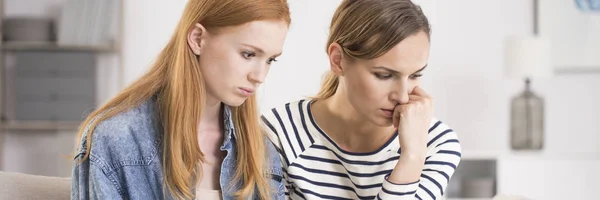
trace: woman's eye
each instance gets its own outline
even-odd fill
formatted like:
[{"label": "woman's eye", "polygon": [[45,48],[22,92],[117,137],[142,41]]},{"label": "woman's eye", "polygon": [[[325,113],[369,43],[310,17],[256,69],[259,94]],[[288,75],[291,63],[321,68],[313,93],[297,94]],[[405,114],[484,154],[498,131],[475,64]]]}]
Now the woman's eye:
[{"label": "woman's eye", "polygon": [[241,53],[244,58],[246,59],[250,59],[250,58],[255,56],[256,55],[252,52],[243,52]]},{"label": "woman's eye", "polygon": [[413,76],[412,74],[410,78],[413,79],[417,79],[423,76],[423,74],[413,74]]},{"label": "woman's eye", "polygon": [[269,64],[271,64],[273,62],[277,62],[276,58],[268,58],[270,59],[266,62]]},{"label": "woman's eye", "polygon": [[386,80],[392,77],[392,74],[387,73],[389,74],[374,73],[374,74],[377,78],[382,80]]}]

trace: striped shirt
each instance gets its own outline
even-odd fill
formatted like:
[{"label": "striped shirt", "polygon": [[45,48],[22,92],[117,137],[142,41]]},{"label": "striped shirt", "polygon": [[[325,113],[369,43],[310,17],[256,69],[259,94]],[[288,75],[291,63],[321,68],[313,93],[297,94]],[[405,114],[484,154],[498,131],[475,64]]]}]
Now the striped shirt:
[{"label": "striped shirt", "polygon": [[461,159],[461,149],[457,136],[449,127],[434,118],[430,127],[426,161],[419,181],[407,184],[395,184],[388,181],[387,177],[392,171],[401,155],[401,150],[398,139],[397,134],[376,151],[367,153],[354,153],[343,150],[322,130],[317,126],[311,112],[311,100],[302,100],[271,109],[262,116],[263,127],[280,154],[283,163],[285,183],[285,194],[288,199],[392,199],[396,200],[411,199],[438,199],[443,195],[449,181]]}]

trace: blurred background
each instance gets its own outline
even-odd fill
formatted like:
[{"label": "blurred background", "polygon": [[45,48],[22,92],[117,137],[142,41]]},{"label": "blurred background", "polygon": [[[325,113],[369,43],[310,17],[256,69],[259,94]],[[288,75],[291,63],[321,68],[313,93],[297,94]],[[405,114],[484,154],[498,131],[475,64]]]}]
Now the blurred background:
[{"label": "blurred background", "polygon": [[[458,133],[463,149],[463,159],[447,190],[447,199],[489,199],[501,195],[514,195],[529,199],[598,199],[595,189],[599,188],[600,170],[600,55],[600,0],[449,0],[417,0],[432,24],[432,42],[430,62],[423,79],[424,88],[435,98],[436,117],[448,124]],[[0,171],[62,177],[71,177],[71,153],[75,143],[75,129],[85,115],[142,75],[168,40],[187,1],[177,0],[2,0],[0,59],[1,76]],[[289,0],[292,13],[292,23],[284,48],[284,54],[273,66],[258,94],[261,110],[265,111],[277,105],[309,96],[317,92],[323,75],[329,68],[325,50],[329,21],[340,0]],[[525,78],[531,81],[527,91]]]}]

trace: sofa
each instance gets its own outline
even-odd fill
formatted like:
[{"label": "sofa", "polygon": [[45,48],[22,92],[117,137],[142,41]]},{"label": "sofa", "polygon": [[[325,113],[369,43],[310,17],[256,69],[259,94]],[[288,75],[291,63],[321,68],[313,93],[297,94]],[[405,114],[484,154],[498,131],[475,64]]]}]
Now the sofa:
[{"label": "sofa", "polygon": [[49,200],[66,200],[70,199],[70,192],[71,182],[70,178],[55,177],[51,177],[18,173],[0,171],[0,200],[36,200],[40,199]]}]

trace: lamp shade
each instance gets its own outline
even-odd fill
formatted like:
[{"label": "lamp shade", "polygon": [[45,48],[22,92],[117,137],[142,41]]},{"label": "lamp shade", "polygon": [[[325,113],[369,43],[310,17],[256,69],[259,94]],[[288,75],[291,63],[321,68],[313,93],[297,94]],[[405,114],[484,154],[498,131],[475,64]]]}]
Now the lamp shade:
[{"label": "lamp shade", "polygon": [[551,63],[551,44],[547,39],[539,37],[511,37],[506,40],[505,47],[505,71],[507,76],[514,78],[547,78],[552,76],[553,70]]}]

